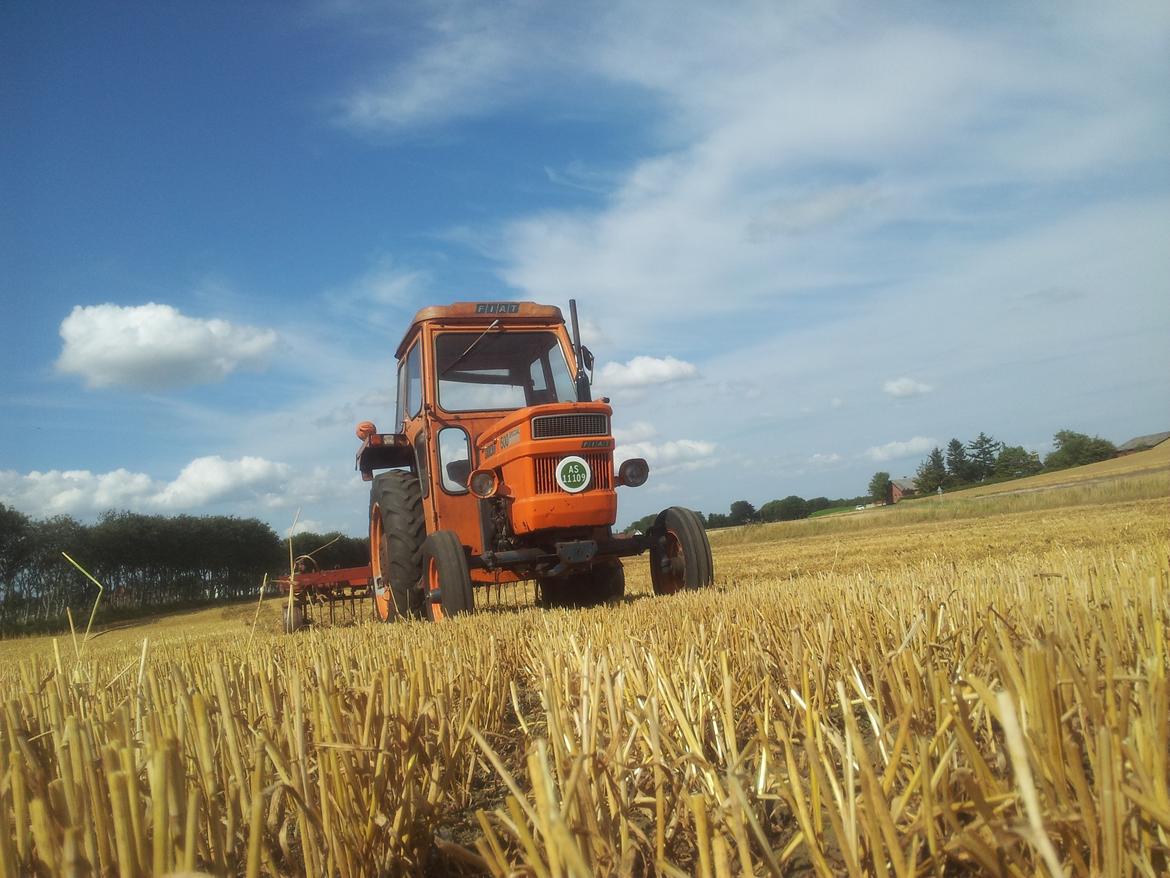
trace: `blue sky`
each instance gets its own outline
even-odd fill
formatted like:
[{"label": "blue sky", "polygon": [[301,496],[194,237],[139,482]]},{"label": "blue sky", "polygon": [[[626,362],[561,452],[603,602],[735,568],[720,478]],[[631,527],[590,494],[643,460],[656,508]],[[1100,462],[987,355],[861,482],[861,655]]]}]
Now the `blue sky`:
[{"label": "blue sky", "polygon": [[31,4],[0,6],[0,436],[0,501],[37,516],[67,513],[89,521],[106,508],[261,516],[283,533],[299,508],[303,527],[363,532],[367,489],[352,471],[354,422],[391,420],[393,351],[411,313],[427,303],[519,297],[561,305],[577,297],[599,365],[595,390],[613,397],[620,453],[651,460],[651,482],[621,495],[620,523],[670,504],[724,512],[732,500],[862,493],[874,470],[908,475],[931,446],[981,431],[1040,450],[1065,426],[1119,441],[1170,426],[1170,102],[1170,15],[1165,4],[903,4],[883,9],[856,3],[336,3],[293,4]]}]

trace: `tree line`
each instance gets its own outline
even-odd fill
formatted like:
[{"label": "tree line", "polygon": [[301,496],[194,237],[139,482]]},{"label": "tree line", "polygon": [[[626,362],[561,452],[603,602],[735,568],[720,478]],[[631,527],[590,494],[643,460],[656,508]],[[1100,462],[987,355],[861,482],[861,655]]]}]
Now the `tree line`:
[{"label": "tree line", "polygon": [[[65,551],[104,586],[97,618],[106,620],[152,612],[165,608],[188,607],[234,601],[256,596],[264,575],[288,575],[290,547],[263,521],[225,516],[167,516],[108,511],[92,524],[82,523],[67,515],[35,520],[0,503],[0,634],[59,629],[66,623],[68,608],[77,624],[85,624],[99,589],[61,555]],[[334,534],[300,534],[293,538],[293,554],[314,553],[306,568],[332,569],[368,563],[368,540]]]},{"label": "tree line", "polygon": [[[849,508],[870,502],[868,496],[832,499],[821,497],[806,499],[793,494],[784,498],[768,501],[758,509],[747,500],[737,500],[731,503],[728,513],[698,514],[706,529],[803,519],[828,509]],[[653,523],[658,513],[652,513],[635,521],[627,528],[627,532],[638,531],[645,533]]]},{"label": "tree line", "polygon": [[[1022,446],[1011,446],[997,440],[981,431],[976,438],[967,443],[953,437],[944,450],[936,446],[919,465],[914,478],[916,490],[921,494],[935,493],[940,489],[951,490],[991,481],[1005,481],[1105,460],[1115,456],[1116,447],[1107,440],[1070,430],[1060,430],[1053,437],[1054,450],[1041,459],[1038,453],[1029,451]],[[891,480],[888,471],[875,473],[869,484],[869,496],[879,503],[891,498]]]}]

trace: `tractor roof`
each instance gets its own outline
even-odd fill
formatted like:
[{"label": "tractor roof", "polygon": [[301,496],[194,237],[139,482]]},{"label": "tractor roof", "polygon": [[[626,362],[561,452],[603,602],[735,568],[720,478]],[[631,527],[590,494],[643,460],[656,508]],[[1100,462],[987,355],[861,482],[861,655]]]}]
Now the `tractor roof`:
[{"label": "tractor roof", "polygon": [[396,352],[396,358],[401,358],[410,342],[424,323],[436,323],[464,327],[486,327],[497,320],[506,325],[526,324],[543,325],[563,323],[563,317],[560,308],[526,301],[514,302],[459,302],[446,306],[430,306],[417,311]]}]

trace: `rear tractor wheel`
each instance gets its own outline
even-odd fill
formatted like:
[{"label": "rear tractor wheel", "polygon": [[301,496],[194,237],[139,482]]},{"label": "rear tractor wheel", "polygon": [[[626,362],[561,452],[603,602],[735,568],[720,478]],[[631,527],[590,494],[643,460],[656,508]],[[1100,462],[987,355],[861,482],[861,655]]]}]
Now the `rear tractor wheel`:
[{"label": "rear tractor wheel", "polygon": [[462,545],[452,531],[438,531],[427,537],[422,548],[422,577],[427,618],[434,622],[463,613],[474,612],[474,601],[467,556]]},{"label": "rear tractor wheel", "polygon": [[684,589],[690,590],[707,587],[713,582],[713,564],[709,542],[701,521],[696,513],[683,507],[671,507],[658,514],[654,527],[656,532],[660,531],[662,535],[650,551],[651,576],[654,592],[659,595],[674,593]]},{"label": "rear tractor wheel", "polygon": [[374,619],[385,622],[400,617],[422,618],[424,612],[423,597],[419,584],[422,570],[422,547],[426,535],[419,482],[414,475],[401,471],[391,471],[378,475],[374,480],[371,491],[370,542],[372,571],[376,579],[372,598]]}]

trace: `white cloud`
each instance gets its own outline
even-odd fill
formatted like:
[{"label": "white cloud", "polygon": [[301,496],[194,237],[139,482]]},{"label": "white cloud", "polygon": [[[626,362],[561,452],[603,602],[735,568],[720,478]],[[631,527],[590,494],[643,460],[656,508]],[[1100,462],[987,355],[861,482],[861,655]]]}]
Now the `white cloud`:
[{"label": "white cloud", "polygon": [[832,452],[828,453],[814,453],[809,459],[809,463],[816,466],[824,466],[833,464],[838,462],[842,459],[839,453]]},{"label": "white cloud", "polygon": [[871,447],[864,453],[869,459],[878,462],[893,461],[926,454],[938,445],[935,439],[917,436],[905,441],[892,441],[880,446]]},{"label": "white cloud", "polygon": [[94,473],[88,470],[55,470],[23,474],[9,470],[0,471],[0,501],[35,517],[63,514],[86,517],[111,509],[128,509],[144,512],[164,512],[199,511],[210,505],[228,503],[286,505],[285,497],[293,490],[290,466],[252,456],[229,460],[216,456],[192,459],[171,482],[158,481],[146,474],[119,469],[105,473]]},{"label": "white cloud", "polygon": [[882,386],[883,392],[895,398],[906,398],[926,394],[933,390],[933,386],[908,377],[899,377],[901,378],[886,380]]},{"label": "white cloud", "polygon": [[612,432],[617,443],[631,443],[642,442],[654,438],[657,434],[657,429],[650,423],[643,421],[638,421],[625,428],[614,428]]},{"label": "white cloud", "polygon": [[695,469],[713,465],[717,462],[713,457],[717,447],[715,443],[702,440],[681,439],[662,442],[641,441],[625,443],[615,448],[614,461],[618,465],[631,458],[645,458],[650,465],[652,473],[665,473],[678,470]]},{"label": "white cloud", "polygon": [[[509,97],[527,89],[533,83],[519,74],[541,54],[539,45],[526,45],[519,35],[530,34],[523,4],[481,4],[456,2],[429,7],[435,13],[417,29],[412,41],[421,48],[380,76],[344,97],[341,102],[340,123],[361,130],[401,132],[433,125],[453,117],[479,116],[495,109]],[[394,6],[395,25],[407,24],[405,10]]]},{"label": "white cloud", "polygon": [[326,532],[321,522],[313,519],[300,519],[298,518],[295,523],[284,530],[283,535],[284,539],[304,533],[322,533]]},{"label": "white cloud", "polygon": [[358,298],[375,304],[392,305],[408,310],[413,307],[430,283],[430,275],[427,271],[398,268],[390,263],[386,263],[370,271],[356,282],[352,291]]},{"label": "white cloud", "polygon": [[659,385],[697,377],[698,369],[692,364],[672,357],[658,358],[641,355],[633,358],[625,363],[612,362],[604,364],[597,372],[597,382],[606,389],[611,390]]},{"label": "white cloud", "polygon": [[842,399],[838,397],[833,397],[830,401],[830,407],[833,409],[838,409],[842,407],[844,403]]},{"label": "white cloud", "polygon": [[607,334],[598,322],[587,316],[580,316],[579,322],[582,344],[588,347],[595,348],[609,343],[609,339]]},{"label": "white cloud", "polygon": [[821,191],[780,195],[771,202],[762,206],[749,223],[747,231],[752,238],[762,241],[773,239],[778,235],[800,235],[837,222],[867,209],[882,197],[880,189],[872,184],[831,186]]},{"label": "white cloud", "polygon": [[237,460],[226,460],[217,455],[198,458],[186,465],[177,478],[151,499],[152,504],[165,508],[192,508],[233,498],[278,493],[289,474],[288,465],[256,457],[244,457]]},{"label": "white cloud", "polygon": [[[527,296],[554,289],[624,317],[611,326],[616,341],[630,349],[648,324],[688,339],[710,337],[711,322],[745,313],[781,335],[775,300],[803,295],[801,315],[852,294],[851,308],[891,280],[921,275],[923,265],[951,246],[975,248],[1040,216],[1035,211],[1015,212],[1002,195],[1020,185],[1074,185],[1135,161],[1157,162],[1170,129],[1162,95],[1166,64],[1140,27],[1119,27],[1108,12],[1056,16],[1034,8],[1006,15],[933,14],[905,16],[858,4],[694,5],[681,12],[677,3],[633,3],[590,24],[590,38],[555,45],[556,58],[609,84],[658,98],[658,151],[632,164],[597,208],[536,211],[511,222],[493,253],[503,258],[503,277]],[[1165,15],[1148,7],[1133,14],[1164,33]],[[969,233],[990,221],[982,241]],[[519,42],[548,35],[517,32]]]},{"label": "white cloud", "polygon": [[278,339],[275,331],[234,324],[224,320],[195,318],[184,315],[172,306],[150,303],[140,306],[121,306],[108,303],[94,306],[75,306],[59,327],[64,346],[56,364],[59,371],[81,376],[88,388],[123,386],[144,389],[159,389],[221,380],[237,368],[261,368]]}]

